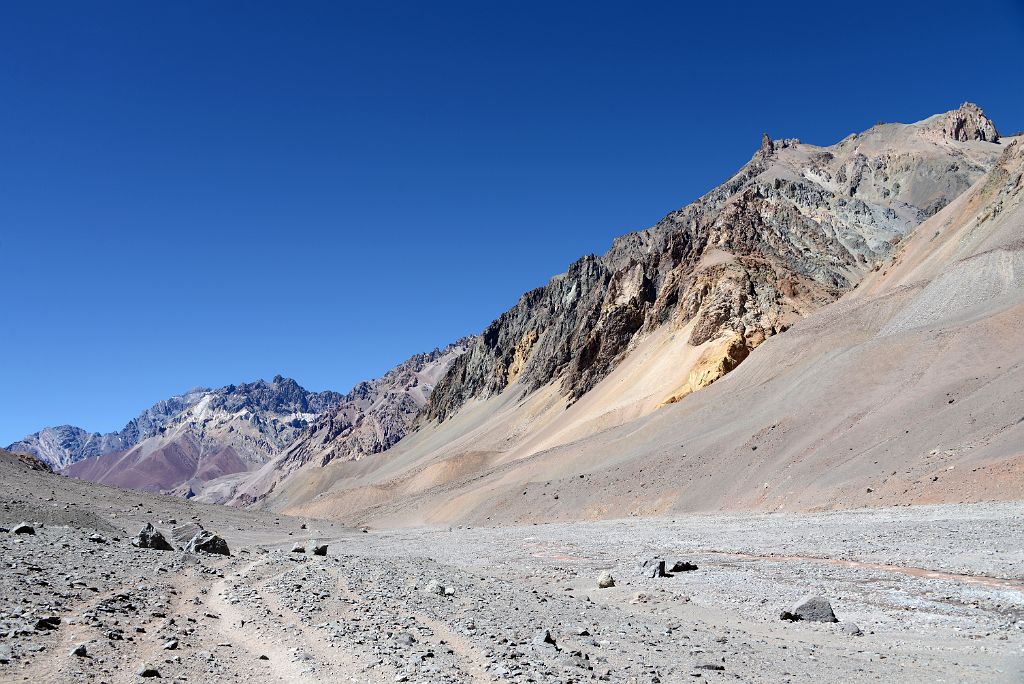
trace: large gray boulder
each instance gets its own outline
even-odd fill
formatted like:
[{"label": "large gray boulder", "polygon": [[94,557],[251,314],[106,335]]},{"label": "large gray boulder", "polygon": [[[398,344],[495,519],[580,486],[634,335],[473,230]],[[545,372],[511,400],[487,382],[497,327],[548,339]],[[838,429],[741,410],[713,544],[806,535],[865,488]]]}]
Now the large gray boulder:
[{"label": "large gray boulder", "polygon": [[807,596],[797,602],[791,610],[782,612],[780,616],[781,620],[796,621],[827,622],[831,623],[838,622],[830,603],[826,598],[819,596]]},{"label": "large gray boulder", "polygon": [[192,553],[202,552],[211,554],[230,555],[229,548],[226,541],[222,538],[206,530],[200,529],[186,545],[185,550]]},{"label": "large gray boulder", "polygon": [[131,540],[131,544],[136,547],[141,548],[161,550],[173,550],[173,546],[166,540],[162,533],[157,530],[151,523],[147,523],[145,527],[140,531],[138,535]]},{"label": "large gray boulder", "polygon": [[33,526],[26,522],[22,522],[15,526],[11,531],[12,534],[24,534],[33,535],[35,534],[35,530]]},{"label": "large gray boulder", "polygon": [[659,558],[653,558],[642,561],[639,565],[638,571],[641,576],[648,578],[659,578],[667,576],[666,569],[666,560]]}]

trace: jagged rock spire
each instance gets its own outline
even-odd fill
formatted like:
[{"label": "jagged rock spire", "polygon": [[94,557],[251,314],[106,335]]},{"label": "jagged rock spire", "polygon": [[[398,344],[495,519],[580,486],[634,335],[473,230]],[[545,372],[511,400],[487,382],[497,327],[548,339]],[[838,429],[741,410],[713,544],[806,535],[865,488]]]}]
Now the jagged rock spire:
[{"label": "jagged rock spire", "polygon": [[999,135],[993,121],[986,116],[981,108],[977,105],[966,101],[959,109],[948,112],[943,116],[941,129],[944,135],[954,140],[964,142],[974,140],[993,142],[998,142]]},{"label": "jagged rock spire", "polygon": [[760,149],[760,153],[763,157],[767,157],[774,153],[775,149],[775,144],[768,134],[765,132],[762,136],[762,140]]}]

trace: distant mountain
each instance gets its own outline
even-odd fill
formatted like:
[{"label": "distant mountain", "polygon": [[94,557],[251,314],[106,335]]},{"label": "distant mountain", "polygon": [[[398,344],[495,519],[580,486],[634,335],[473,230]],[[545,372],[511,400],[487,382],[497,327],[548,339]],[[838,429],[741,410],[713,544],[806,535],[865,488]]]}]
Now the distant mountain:
[{"label": "distant mountain", "polygon": [[33,454],[57,471],[81,460],[117,451],[127,450],[147,438],[155,435],[177,415],[200,400],[209,390],[202,388],[195,388],[181,395],[177,395],[158,402],[133,419],[120,431],[103,434],[68,425],[45,428],[7,447],[8,451]]},{"label": "distant mountain", "polygon": [[413,356],[390,370],[380,378],[359,383],[335,405],[321,415],[279,455],[254,473],[242,473],[208,483],[199,500],[223,503],[250,504],[263,498],[294,471],[307,463],[323,466],[335,460],[355,460],[387,450],[404,438],[427,401],[438,379],[444,375],[453,361],[466,351],[473,338],[466,337],[445,347]]},{"label": "distant mountain", "polygon": [[180,488],[199,488],[209,479],[257,468],[287,446],[313,421],[343,399],[341,394],[329,391],[316,393],[307,391],[292,379],[275,376],[271,382],[260,381],[189,393],[187,402],[167,404],[184,406],[176,415],[162,418],[159,425],[144,438],[124,448],[74,462],[63,469],[65,473],[77,478],[135,489],[158,491]]}]

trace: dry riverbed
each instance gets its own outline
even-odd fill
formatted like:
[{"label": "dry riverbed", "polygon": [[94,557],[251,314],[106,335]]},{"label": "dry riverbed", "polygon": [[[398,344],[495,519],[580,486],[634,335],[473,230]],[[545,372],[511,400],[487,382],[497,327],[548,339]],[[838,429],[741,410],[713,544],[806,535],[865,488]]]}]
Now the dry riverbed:
[{"label": "dry riverbed", "polygon": [[[6,500],[0,507],[0,565],[0,681],[7,682],[323,682],[513,682],[851,681],[1012,682],[1024,679],[1024,512],[1022,504],[951,505],[807,514],[731,514],[516,527],[357,531],[327,522],[208,506],[77,482],[3,463],[0,470]],[[808,593],[828,598],[839,622],[782,621],[779,615]],[[182,552],[179,538],[189,524],[199,524],[227,540],[231,556]],[[133,547],[128,541],[149,521],[177,548],[173,552]],[[640,567],[652,558],[697,568],[655,577]],[[312,555],[312,538],[328,544],[327,556]],[[614,587],[597,588],[602,571],[613,575]],[[29,521],[35,534],[13,534],[14,526]]]}]

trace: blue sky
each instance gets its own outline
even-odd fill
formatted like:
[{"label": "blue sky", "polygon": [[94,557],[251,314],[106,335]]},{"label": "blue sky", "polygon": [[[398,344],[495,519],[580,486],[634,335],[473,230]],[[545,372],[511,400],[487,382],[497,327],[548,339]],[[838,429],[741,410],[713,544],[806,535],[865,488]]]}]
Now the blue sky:
[{"label": "blue sky", "polygon": [[966,13],[961,2],[760,3],[212,2],[6,2],[0,8],[0,247],[5,273],[0,295],[0,445],[47,425],[70,423],[101,431],[117,429],[146,405],[184,389],[287,375],[309,388],[346,390],[411,355],[480,330],[528,289],[541,285],[582,254],[604,251],[614,236],[647,226],[725,179],[756,151],[762,131],[825,145],[880,121],[914,121],[972,99],[982,105],[1004,131],[1024,129],[1024,95],[1019,74],[1024,37],[1024,2],[977,0]]}]

